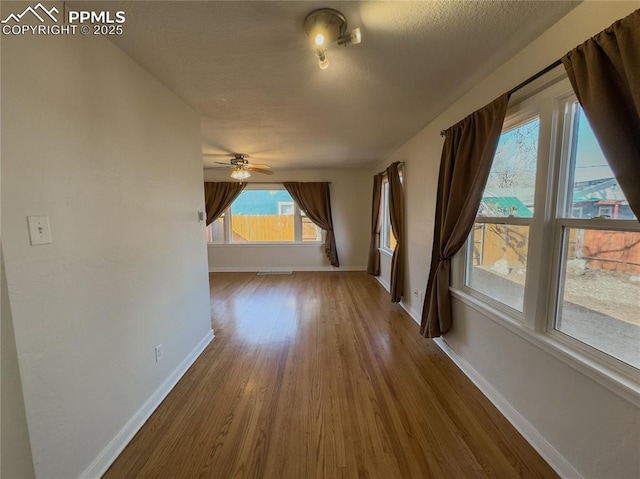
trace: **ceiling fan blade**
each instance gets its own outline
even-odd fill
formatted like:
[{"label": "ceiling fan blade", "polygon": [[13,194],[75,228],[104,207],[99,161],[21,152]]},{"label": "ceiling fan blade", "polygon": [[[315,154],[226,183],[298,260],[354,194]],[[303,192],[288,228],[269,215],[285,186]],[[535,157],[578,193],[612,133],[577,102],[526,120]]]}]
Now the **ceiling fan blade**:
[{"label": "ceiling fan blade", "polygon": [[233,165],[228,162],[219,162],[215,161],[217,162],[212,162],[219,165],[223,165],[227,167],[231,167],[235,166]]},{"label": "ceiling fan blade", "polygon": [[265,164],[258,164],[250,163],[246,165],[247,167],[252,169],[256,168],[263,169],[270,169],[270,166]]},{"label": "ceiling fan blade", "polygon": [[249,168],[250,171],[253,172],[269,175],[273,175],[274,173],[274,172],[269,170],[258,168]]}]

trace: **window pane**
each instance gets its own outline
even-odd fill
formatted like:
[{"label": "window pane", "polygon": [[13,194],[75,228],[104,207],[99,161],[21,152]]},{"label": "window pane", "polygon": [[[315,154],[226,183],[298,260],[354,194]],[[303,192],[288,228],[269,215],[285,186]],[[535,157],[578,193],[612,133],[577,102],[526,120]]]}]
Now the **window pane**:
[{"label": "window pane", "polygon": [[302,242],[314,242],[322,240],[322,230],[313,223],[306,215],[303,211],[301,211],[302,229]]},{"label": "window pane", "polygon": [[390,249],[390,236],[391,230],[389,222],[387,221],[386,220],[388,216],[385,214],[383,226],[382,227],[382,247],[386,249]]},{"label": "window pane", "polygon": [[386,179],[383,183],[382,198],[383,205],[382,216],[382,229],[381,233],[382,239],[382,247],[390,250],[391,233],[392,233],[390,225],[389,214],[389,205],[388,201],[389,195],[389,185]]},{"label": "window pane", "polygon": [[498,217],[512,216],[517,217],[532,217],[534,208],[534,195],[536,171],[539,124],[540,119],[536,118],[503,133],[500,138],[478,213],[479,216]]},{"label": "window pane", "polygon": [[388,248],[391,250],[395,250],[395,249],[397,242],[396,238],[393,232],[393,230],[389,225],[389,233],[388,237],[389,239],[388,244]]},{"label": "window pane", "polygon": [[206,234],[207,242],[210,243],[219,244],[224,243],[224,214],[223,214],[206,228]]},{"label": "window pane", "polygon": [[231,225],[233,242],[294,242],[294,227],[293,200],[286,190],[244,190],[231,205]]},{"label": "window pane", "polygon": [[282,202],[278,202],[278,214],[283,215],[293,215],[294,213],[294,204],[291,200],[291,202],[285,201],[280,201]]},{"label": "window pane", "polygon": [[524,293],[527,263],[529,226],[502,225],[475,223],[472,235],[473,241],[468,241],[466,285],[518,311],[523,311]]},{"label": "window pane", "polygon": [[564,254],[561,291],[555,325],[556,329],[599,350],[640,369],[640,232],[623,232],[566,228],[564,234]]},{"label": "window pane", "polygon": [[573,107],[575,112],[574,121],[574,140],[570,153],[569,187],[567,193],[567,209],[561,216],[577,218],[590,218],[600,216],[604,216],[614,219],[636,219],[625,197],[606,160],[580,105],[576,102]]},{"label": "window pane", "polygon": [[391,251],[395,250],[397,241],[390,223],[389,202],[389,183],[385,180],[383,183],[382,199],[383,205],[383,210],[381,238],[382,247]]}]

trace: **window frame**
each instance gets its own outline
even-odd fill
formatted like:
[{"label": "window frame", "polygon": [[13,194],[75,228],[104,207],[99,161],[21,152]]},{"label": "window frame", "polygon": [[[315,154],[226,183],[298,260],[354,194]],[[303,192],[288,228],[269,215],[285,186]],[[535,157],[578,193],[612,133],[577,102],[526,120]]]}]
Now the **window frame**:
[{"label": "window frame", "polygon": [[562,143],[563,147],[555,160],[554,176],[558,177],[558,185],[555,204],[551,213],[553,247],[549,255],[551,268],[554,273],[550,276],[548,302],[545,328],[547,333],[556,340],[593,358],[599,363],[624,375],[638,375],[638,369],[556,328],[559,311],[559,305],[564,295],[564,272],[563,267],[566,255],[565,231],[572,229],[617,231],[631,231],[640,232],[640,221],[606,218],[600,216],[575,218],[566,216],[569,186],[571,173],[571,151],[573,143],[575,115],[575,104],[578,100],[572,90],[558,99],[558,114],[563,116],[562,124],[557,126],[556,133]]},{"label": "window frame", "polygon": [[[560,218],[567,187],[567,158],[571,143],[567,141],[568,127],[566,105],[576,98],[565,72],[556,72],[542,78],[514,95],[505,120],[505,129],[514,119],[531,108],[537,110],[540,121],[533,218],[530,225],[528,260],[522,314],[491,298],[466,286],[465,272],[472,257],[468,255],[469,241],[453,259],[450,291],[453,296],[478,312],[591,378],[611,391],[640,407],[640,376],[636,368],[554,328],[558,298],[562,298],[561,284],[564,280],[562,273],[563,249],[562,232],[564,227],[577,227],[585,229],[625,230],[640,230],[640,221],[603,218]],[[473,243],[473,230],[469,238]]]},{"label": "window frame", "polygon": [[[231,208],[233,203],[223,212],[225,219],[223,226],[224,228],[224,241],[216,243],[208,242],[206,246],[211,247],[248,246],[282,246],[286,245],[307,246],[315,246],[322,245],[324,234],[323,230],[317,227],[320,231],[317,236],[321,238],[314,241],[303,241],[303,236],[302,213],[297,203],[292,198],[293,206],[294,228],[294,241],[247,241],[239,242],[233,241]],[[276,191],[287,190],[282,183],[248,183],[246,187],[243,191],[257,191],[261,190],[271,191],[278,190]],[[283,205],[289,206],[291,202],[278,202],[278,212]]]},{"label": "window frame", "polygon": [[390,236],[392,233],[392,228],[390,223],[389,204],[389,184],[387,176],[385,175],[382,180],[381,209],[381,224],[380,245],[379,249],[386,254],[392,255],[394,250],[390,248]]},{"label": "window frame", "polygon": [[[527,306],[526,286],[530,279],[530,267],[528,259],[526,271],[523,304],[523,310],[520,311],[484,293],[473,288],[466,283],[473,262],[473,258],[469,261],[469,254],[474,244],[473,237],[474,231],[473,229],[463,248],[465,253],[464,270],[461,277],[463,282],[458,286],[466,293],[489,305],[503,314],[518,322],[524,322]],[[501,134],[508,132],[532,121],[539,118],[541,130],[542,121],[539,110],[534,101],[524,101],[509,108],[506,116]],[[474,229],[476,224],[489,224],[511,226],[527,226],[529,230],[527,250],[531,247],[531,236],[537,208],[534,207],[534,212],[531,218],[508,216],[493,217],[477,215],[474,221]],[[534,205],[537,204],[538,199],[536,194],[539,188],[539,178],[536,164],[536,174],[534,190]],[[541,146],[539,130],[538,135],[538,155]]]}]

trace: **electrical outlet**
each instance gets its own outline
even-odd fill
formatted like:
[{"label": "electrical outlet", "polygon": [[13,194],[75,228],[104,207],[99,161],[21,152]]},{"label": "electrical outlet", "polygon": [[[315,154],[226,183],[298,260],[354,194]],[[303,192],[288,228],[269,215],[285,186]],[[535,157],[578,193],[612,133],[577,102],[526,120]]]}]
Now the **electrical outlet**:
[{"label": "electrical outlet", "polygon": [[421,302],[423,299],[423,295],[422,291],[416,288],[413,292],[413,294],[417,299],[418,302]]},{"label": "electrical outlet", "polygon": [[162,344],[155,346],[155,358],[156,362],[158,362],[162,359],[163,355],[163,348]]}]

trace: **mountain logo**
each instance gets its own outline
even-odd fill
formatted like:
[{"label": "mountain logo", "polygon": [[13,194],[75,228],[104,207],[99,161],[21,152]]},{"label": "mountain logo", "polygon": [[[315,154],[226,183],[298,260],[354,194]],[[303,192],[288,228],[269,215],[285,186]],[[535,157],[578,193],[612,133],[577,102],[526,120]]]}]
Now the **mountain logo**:
[{"label": "mountain logo", "polygon": [[4,24],[8,23],[12,20],[16,23],[20,23],[25,15],[28,13],[30,13],[38,19],[41,23],[45,23],[45,16],[57,23],[58,21],[54,14],[58,14],[59,10],[55,7],[54,7],[49,10],[39,3],[34,7],[28,6],[22,13],[18,14],[13,13],[9,15],[4,19],[0,21],[0,23]]}]

